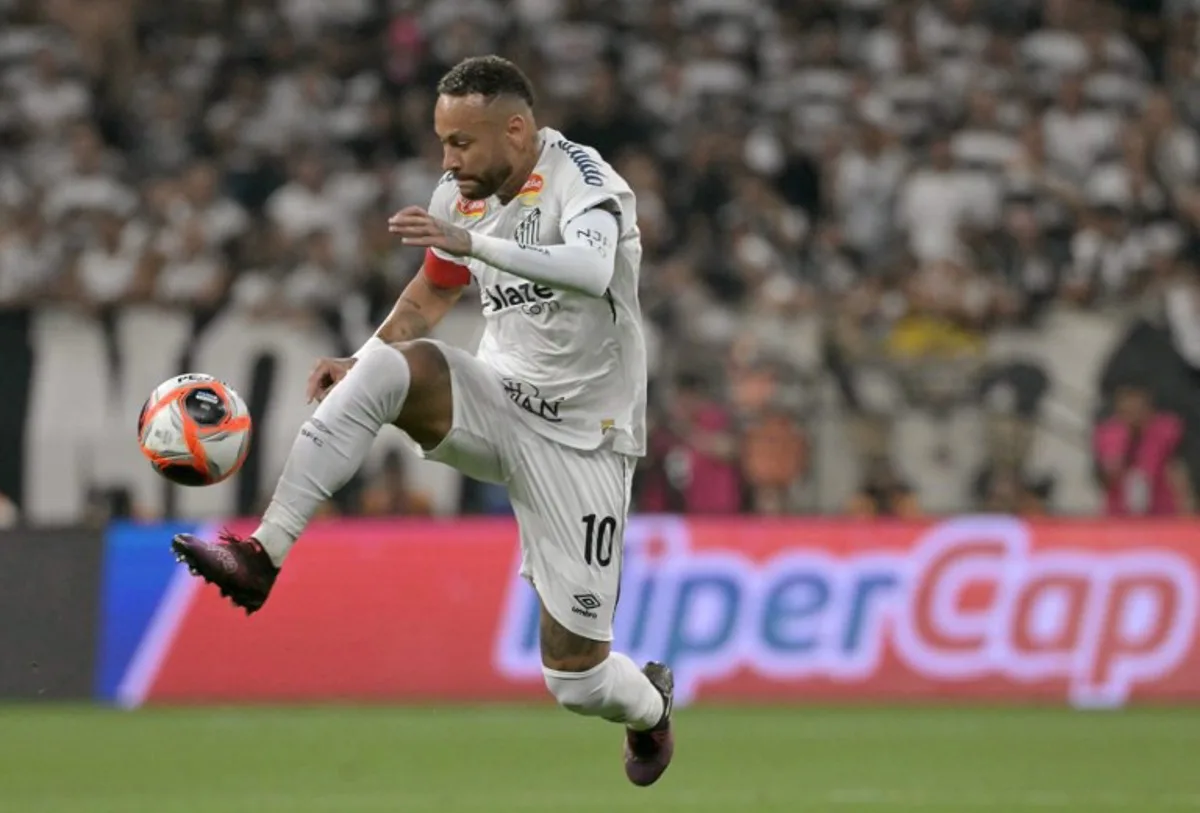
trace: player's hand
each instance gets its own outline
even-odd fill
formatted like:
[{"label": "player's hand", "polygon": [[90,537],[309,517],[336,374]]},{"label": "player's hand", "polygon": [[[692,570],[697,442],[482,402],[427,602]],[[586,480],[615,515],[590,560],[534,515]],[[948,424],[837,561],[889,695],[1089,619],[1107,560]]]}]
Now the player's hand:
[{"label": "player's hand", "polygon": [[308,403],[323,401],[331,389],[343,379],[356,362],[356,358],[320,358],[315,366],[308,379],[306,391]]},{"label": "player's hand", "polygon": [[470,254],[472,245],[470,233],[465,229],[437,219],[420,207],[411,206],[403,209],[392,216],[388,221],[389,232],[400,236],[405,245],[437,249],[454,256],[465,256]]}]

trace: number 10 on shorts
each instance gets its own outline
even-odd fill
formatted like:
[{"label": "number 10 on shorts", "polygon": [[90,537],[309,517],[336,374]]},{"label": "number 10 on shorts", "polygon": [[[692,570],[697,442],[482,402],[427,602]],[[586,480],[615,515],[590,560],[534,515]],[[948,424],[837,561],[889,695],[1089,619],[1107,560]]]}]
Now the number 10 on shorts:
[{"label": "number 10 on shorts", "polygon": [[601,567],[607,567],[611,563],[617,525],[616,519],[612,516],[599,517],[595,514],[588,514],[581,518],[585,526],[585,538],[584,555],[585,563],[590,565],[594,562]]}]

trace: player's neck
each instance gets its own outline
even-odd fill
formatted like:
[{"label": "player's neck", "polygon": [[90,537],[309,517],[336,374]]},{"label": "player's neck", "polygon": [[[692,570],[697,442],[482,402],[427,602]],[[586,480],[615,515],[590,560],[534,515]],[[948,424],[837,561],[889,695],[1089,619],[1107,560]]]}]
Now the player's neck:
[{"label": "player's neck", "polygon": [[496,193],[497,198],[505,205],[515,198],[531,175],[539,159],[541,151],[541,137],[538,133],[527,146],[509,178]]}]

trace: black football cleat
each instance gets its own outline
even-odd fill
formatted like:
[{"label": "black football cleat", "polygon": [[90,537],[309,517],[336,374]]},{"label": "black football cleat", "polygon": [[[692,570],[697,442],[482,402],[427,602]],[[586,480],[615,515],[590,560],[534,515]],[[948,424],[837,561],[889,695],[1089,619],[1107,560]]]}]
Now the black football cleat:
[{"label": "black football cleat", "polygon": [[263,606],[277,577],[279,571],[259,542],[252,538],[244,540],[227,532],[222,532],[218,543],[207,542],[188,534],[175,535],[171,547],[179,562],[187,564],[191,573],[218,587],[221,594],[250,615]]},{"label": "black football cleat", "polygon": [[664,710],[662,718],[653,728],[640,731],[627,728],[624,752],[626,776],[636,786],[649,786],[658,780],[669,766],[673,755],[674,741],[671,723],[674,684],[672,672],[667,665],[649,661],[642,671],[662,696],[664,701]]}]

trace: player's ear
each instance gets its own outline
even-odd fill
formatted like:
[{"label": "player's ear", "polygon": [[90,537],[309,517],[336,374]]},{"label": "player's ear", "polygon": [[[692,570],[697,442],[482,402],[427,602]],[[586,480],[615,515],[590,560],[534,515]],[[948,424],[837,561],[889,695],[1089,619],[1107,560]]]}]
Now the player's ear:
[{"label": "player's ear", "polygon": [[506,125],[506,135],[512,144],[517,145],[523,142],[529,131],[529,122],[527,118],[520,113],[514,113],[508,117]]}]

